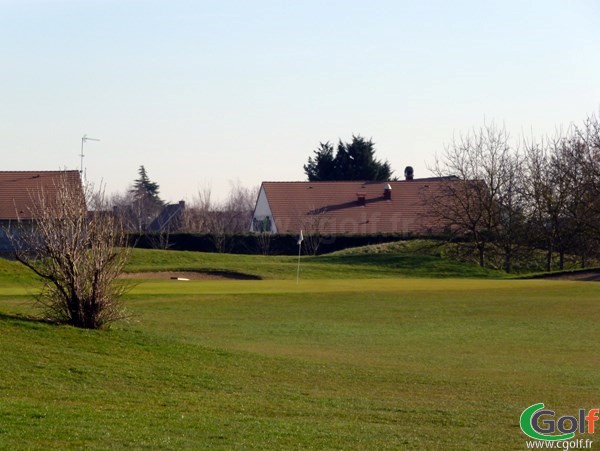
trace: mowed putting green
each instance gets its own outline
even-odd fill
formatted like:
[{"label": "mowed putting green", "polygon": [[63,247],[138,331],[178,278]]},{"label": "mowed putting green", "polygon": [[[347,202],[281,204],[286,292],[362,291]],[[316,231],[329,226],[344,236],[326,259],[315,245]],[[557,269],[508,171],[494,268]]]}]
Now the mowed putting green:
[{"label": "mowed putting green", "polygon": [[12,285],[0,288],[0,336],[3,362],[0,366],[0,448],[275,449],[525,449],[525,437],[518,427],[519,415],[526,407],[541,401],[561,415],[574,415],[579,408],[600,407],[600,285],[593,283],[534,280],[396,279],[311,280],[215,281],[142,281],[129,293],[127,306],[132,318],[106,331],[87,331],[47,325],[19,317],[32,312],[27,300]]}]

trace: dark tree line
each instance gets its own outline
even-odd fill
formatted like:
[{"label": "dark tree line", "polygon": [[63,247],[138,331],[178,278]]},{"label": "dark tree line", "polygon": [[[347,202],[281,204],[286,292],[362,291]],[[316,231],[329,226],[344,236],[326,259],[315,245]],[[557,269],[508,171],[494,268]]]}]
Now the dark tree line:
[{"label": "dark tree line", "polygon": [[558,269],[564,269],[566,256],[577,256],[581,267],[587,267],[590,258],[598,258],[600,253],[600,122],[596,116],[591,116],[580,126],[573,125],[566,133],[556,137],[530,141],[524,140],[521,145],[513,145],[506,130],[493,124],[476,129],[455,139],[437,160],[432,169],[437,176],[452,176],[437,189],[425,194],[432,216],[450,235],[452,240],[472,243],[475,248],[480,266],[487,266],[490,250],[502,256],[502,266],[508,273],[512,270],[515,261],[530,258],[534,252],[545,252],[545,268],[551,270],[556,259]]},{"label": "dark tree line", "polygon": [[309,157],[304,169],[309,181],[372,180],[390,180],[393,172],[388,161],[382,162],[375,158],[375,149],[372,139],[367,140],[360,136],[353,136],[351,142],[345,143],[340,140],[337,147],[337,151],[334,155],[334,146],[328,142],[320,143],[320,147],[314,152],[314,157]]}]

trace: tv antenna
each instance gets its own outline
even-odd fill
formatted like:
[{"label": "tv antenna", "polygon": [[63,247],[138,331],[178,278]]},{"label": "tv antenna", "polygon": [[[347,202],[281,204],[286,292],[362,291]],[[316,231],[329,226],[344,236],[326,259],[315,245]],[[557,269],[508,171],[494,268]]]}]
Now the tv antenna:
[{"label": "tv antenna", "polygon": [[81,160],[80,167],[80,173],[83,179],[84,175],[83,161],[84,155],[84,143],[88,141],[100,141],[100,139],[92,138],[87,136],[85,133],[81,139],[81,152],[80,156]]}]

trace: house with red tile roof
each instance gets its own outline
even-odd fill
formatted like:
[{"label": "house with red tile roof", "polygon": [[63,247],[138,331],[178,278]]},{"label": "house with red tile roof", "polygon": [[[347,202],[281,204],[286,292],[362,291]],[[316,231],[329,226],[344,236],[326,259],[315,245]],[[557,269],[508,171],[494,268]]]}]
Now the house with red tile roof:
[{"label": "house with red tile roof", "polygon": [[402,181],[338,181],[316,182],[263,182],[258,197],[250,230],[254,232],[266,231],[274,233],[282,233],[317,232],[323,234],[365,234],[394,233],[408,235],[425,235],[440,232],[442,228],[431,215],[427,207],[427,193],[433,190],[439,190],[451,178],[432,178],[414,179],[408,178]]},{"label": "house with red tile roof", "polygon": [[35,219],[32,215],[34,199],[38,193],[43,192],[49,202],[56,197],[58,187],[63,180],[70,185],[82,189],[81,177],[79,171],[0,171],[0,250],[5,252],[11,249],[10,244],[4,232],[5,229],[10,228],[12,224],[18,221],[31,221]]}]

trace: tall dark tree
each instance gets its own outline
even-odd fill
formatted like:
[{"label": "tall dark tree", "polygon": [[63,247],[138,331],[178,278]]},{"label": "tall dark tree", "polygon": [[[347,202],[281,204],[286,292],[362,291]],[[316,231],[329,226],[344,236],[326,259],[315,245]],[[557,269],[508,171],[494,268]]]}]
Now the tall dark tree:
[{"label": "tall dark tree", "polygon": [[304,168],[305,173],[310,181],[319,181],[336,180],[337,178],[333,145],[328,142],[324,143],[320,143],[320,146],[318,150],[314,151],[314,159],[310,156]]},{"label": "tall dark tree", "polygon": [[340,180],[389,180],[393,172],[388,162],[382,162],[376,159],[374,155],[375,151],[372,139],[367,140],[360,136],[352,136],[352,142],[348,143],[344,143],[340,140],[335,160],[336,171]]},{"label": "tall dark tree", "polygon": [[159,196],[159,185],[149,179],[147,172],[143,165],[138,169],[139,178],[135,180],[132,188],[130,191],[133,197],[133,202],[132,207],[137,223],[137,228],[139,232],[143,232],[160,211],[164,204],[163,200]]},{"label": "tall dark tree", "polygon": [[314,158],[310,156],[304,169],[309,181],[352,180],[389,180],[393,172],[388,162],[382,162],[376,159],[374,145],[371,139],[367,140],[360,136],[353,136],[351,143],[345,143],[340,140],[334,157],[333,145],[328,142],[320,144],[320,148],[314,152]]},{"label": "tall dark tree", "polygon": [[164,203],[159,196],[159,185],[155,182],[150,181],[145,168],[142,164],[138,170],[139,178],[135,180],[131,191],[137,200],[141,200],[142,199],[162,206]]}]

